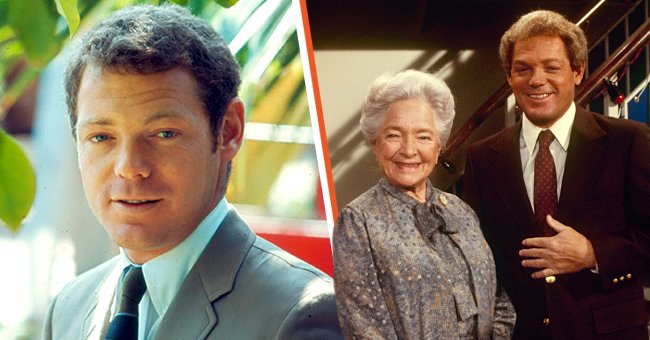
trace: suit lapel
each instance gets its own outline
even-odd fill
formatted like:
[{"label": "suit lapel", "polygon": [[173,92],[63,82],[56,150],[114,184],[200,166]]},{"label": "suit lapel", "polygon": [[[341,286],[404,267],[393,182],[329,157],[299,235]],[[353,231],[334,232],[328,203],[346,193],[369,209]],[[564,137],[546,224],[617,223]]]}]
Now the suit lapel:
[{"label": "suit lapel", "polygon": [[83,321],[83,333],[85,339],[104,339],[107,328],[110,321],[111,309],[115,294],[116,289],[122,270],[117,264],[117,257],[113,262],[112,268],[98,286],[93,295],[94,298],[90,304],[88,312]]},{"label": "suit lapel", "polygon": [[605,149],[603,143],[606,133],[600,127],[590,113],[579,107],[576,107],[576,115],[571,133],[569,145],[562,184],[557,216],[562,222],[566,216],[570,216],[574,207],[580,206],[583,200],[586,196],[585,192],[594,186],[594,182],[600,175],[604,163]]},{"label": "suit lapel", "polygon": [[502,203],[498,205],[505,207],[516,222],[513,224],[504,223],[504,225],[524,226],[529,225],[534,225],[534,216],[524,183],[519,146],[519,139],[521,128],[521,123],[508,128],[504,132],[489,148],[495,153],[492,163],[487,168],[488,173],[485,178],[489,178],[492,185],[490,189],[495,193],[495,198],[500,199]]},{"label": "suit lapel", "polygon": [[[100,316],[98,315],[102,312],[97,311],[98,300],[100,297],[96,294],[97,298],[92,302],[87,314],[83,320],[83,330],[84,338],[89,339],[99,339],[102,326],[102,322],[100,320],[99,322]],[[104,316],[110,315],[110,308],[105,310]],[[107,317],[103,318],[106,319]]]},{"label": "suit lapel", "polygon": [[169,308],[161,321],[160,326],[156,333],[155,339],[205,339],[218,322],[218,314],[212,304],[217,299],[231,291],[238,271],[255,239],[255,235],[245,222],[238,215],[235,211],[230,211],[184,281]]}]

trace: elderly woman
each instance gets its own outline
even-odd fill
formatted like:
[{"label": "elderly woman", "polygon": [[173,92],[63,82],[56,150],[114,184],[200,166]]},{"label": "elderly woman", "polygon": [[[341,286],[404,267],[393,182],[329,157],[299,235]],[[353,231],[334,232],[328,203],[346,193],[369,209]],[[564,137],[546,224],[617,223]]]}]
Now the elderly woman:
[{"label": "elderly woman", "polygon": [[478,220],[471,208],[455,196],[434,188],[428,178],[437,162],[440,151],[449,136],[454,114],[454,102],[450,90],[442,80],[423,72],[409,70],[397,74],[380,76],[372,85],[362,109],[361,128],[377,159],[384,176],[377,184],[345,207],[340,213],[334,232],[335,285],[339,318],[346,338],[355,339],[492,339],[509,338],[515,322],[515,312],[506,294],[498,288],[492,254],[480,231]]}]

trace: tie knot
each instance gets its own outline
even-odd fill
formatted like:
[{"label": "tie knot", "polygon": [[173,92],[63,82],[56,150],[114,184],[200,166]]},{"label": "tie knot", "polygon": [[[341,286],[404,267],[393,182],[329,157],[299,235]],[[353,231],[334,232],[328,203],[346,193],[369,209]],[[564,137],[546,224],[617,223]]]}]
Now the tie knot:
[{"label": "tie knot", "polygon": [[130,266],[124,277],[121,294],[120,306],[119,310],[120,312],[137,314],[138,305],[144,294],[147,288],[141,267]]},{"label": "tie knot", "polygon": [[547,129],[548,130],[542,130],[539,134],[538,139],[540,146],[544,148],[548,148],[550,144],[551,144],[555,137],[551,131]]}]

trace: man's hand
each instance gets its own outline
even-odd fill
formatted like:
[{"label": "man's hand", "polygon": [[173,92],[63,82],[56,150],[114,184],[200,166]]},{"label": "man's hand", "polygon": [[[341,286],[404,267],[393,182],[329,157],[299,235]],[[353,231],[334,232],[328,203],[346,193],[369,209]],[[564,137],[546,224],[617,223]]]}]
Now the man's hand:
[{"label": "man's hand", "polygon": [[532,274],[533,278],[538,279],[553,275],[572,273],[585,269],[596,269],[596,263],[595,254],[591,243],[588,239],[571,227],[567,226],[547,215],[546,217],[548,225],[558,233],[551,237],[538,237],[525,239],[522,243],[525,248],[519,251],[519,256],[527,258],[522,261],[522,266],[526,267],[543,269]]}]

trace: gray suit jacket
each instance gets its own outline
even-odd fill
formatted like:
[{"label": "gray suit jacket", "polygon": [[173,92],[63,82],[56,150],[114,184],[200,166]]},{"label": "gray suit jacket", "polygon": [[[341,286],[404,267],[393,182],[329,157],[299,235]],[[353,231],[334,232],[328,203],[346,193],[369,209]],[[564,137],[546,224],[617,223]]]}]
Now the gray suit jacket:
[{"label": "gray suit jacket", "polygon": [[[234,212],[229,212],[222,224],[186,278],[162,320],[154,339],[337,339],[342,338],[337,318],[332,281],[327,275],[255,235],[245,222]],[[65,287],[52,303],[44,326],[43,339],[85,339],[99,327],[105,328],[98,333],[104,335],[106,324],[94,326],[92,321],[98,302],[99,288],[114,270],[117,258],[113,258],[80,276]]]}]

